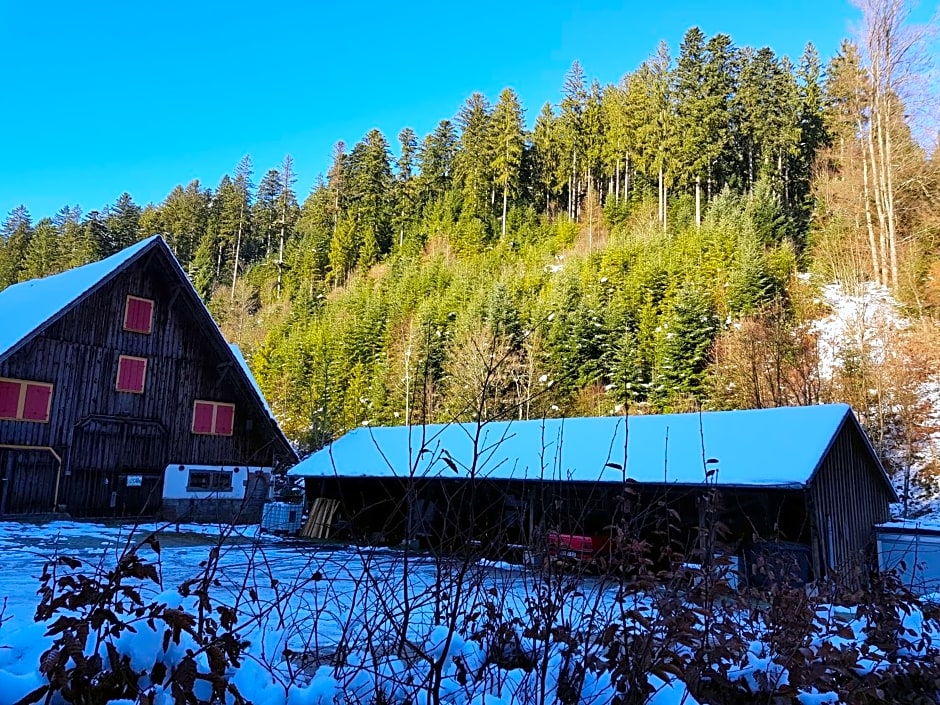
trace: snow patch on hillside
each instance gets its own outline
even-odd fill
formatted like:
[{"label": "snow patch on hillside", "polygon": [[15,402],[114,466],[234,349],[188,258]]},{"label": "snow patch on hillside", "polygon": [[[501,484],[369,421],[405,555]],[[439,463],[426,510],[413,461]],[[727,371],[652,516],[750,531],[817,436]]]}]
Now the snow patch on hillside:
[{"label": "snow patch on hillside", "polygon": [[818,340],[819,372],[823,379],[830,380],[841,370],[850,354],[861,353],[877,364],[885,361],[891,338],[899,331],[909,327],[909,322],[900,313],[898,303],[885,287],[869,282],[849,291],[840,283],[831,283],[822,287],[823,301],[830,310],[830,314],[816,322],[813,328]]},{"label": "snow patch on hillside", "polygon": [[[861,422],[865,425],[902,501],[891,509],[896,517],[914,517],[940,522],[940,489],[933,475],[940,462],[940,380],[934,372],[919,375],[903,343],[911,325],[898,302],[886,287],[869,282],[852,287],[836,282],[821,287],[822,300],[830,313],[815,322],[811,328],[817,339],[818,370],[819,378],[825,388],[837,387],[836,381],[862,366],[884,382],[867,391],[867,408],[854,408]],[[899,376],[897,369],[906,372]]]}]

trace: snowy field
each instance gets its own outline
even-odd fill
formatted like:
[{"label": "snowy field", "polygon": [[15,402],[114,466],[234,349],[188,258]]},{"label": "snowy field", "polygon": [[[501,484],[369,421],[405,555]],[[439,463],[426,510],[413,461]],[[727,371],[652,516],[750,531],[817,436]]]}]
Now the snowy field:
[{"label": "snowy field", "polygon": [[[754,611],[726,607],[720,597],[705,611],[671,592],[628,593],[618,581],[546,575],[503,564],[471,563],[391,550],[325,546],[209,525],[127,526],[69,522],[38,523],[0,522],[0,590],[7,600],[0,626],[0,705],[12,705],[40,688],[51,678],[48,663],[58,658],[59,676],[78,673],[97,653],[104,671],[117,671],[115,658],[127,658],[122,669],[132,674],[133,688],[101,701],[115,705],[166,705],[191,702],[180,697],[187,657],[202,676],[188,683],[196,702],[210,702],[214,683],[230,684],[253,705],[289,705],[432,702],[480,705],[619,702],[658,705],[696,704],[683,682],[686,671],[706,665],[745,696],[786,693],[798,703],[854,702],[840,697],[854,686],[814,675],[836,653],[840,658],[831,672],[855,672],[854,680],[888,671],[906,658],[930,660],[938,655],[930,644],[934,631],[918,609],[903,609],[894,628],[907,639],[889,653],[868,641],[875,626],[870,616],[816,602],[808,607],[813,626],[797,643],[805,665],[781,650],[779,634]],[[58,554],[81,560],[82,566],[54,565],[59,585],[127,565],[127,546],[137,546],[153,529],[159,529],[159,550],[141,545],[139,555],[157,566],[153,577],[129,581],[139,587],[141,611],[118,614],[119,627],[44,634],[63,617],[94,625],[93,609],[82,602],[63,602],[39,624],[33,622],[44,564]],[[219,644],[240,644],[235,658],[213,654],[205,635],[212,633]],[[171,638],[172,627],[184,612],[200,618]],[[84,646],[76,652],[64,634],[86,635]],[[242,703],[223,689],[219,702]],[[44,658],[57,635],[59,650]],[[84,601],[93,603],[98,593],[90,590]],[[74,702],[57,694],[51,703]],[[166,612],[148,610],[151,605],[166,606]],[[86,679],[101,687],[102,676]],[[46,599],[63,594],[57,587]]]}]

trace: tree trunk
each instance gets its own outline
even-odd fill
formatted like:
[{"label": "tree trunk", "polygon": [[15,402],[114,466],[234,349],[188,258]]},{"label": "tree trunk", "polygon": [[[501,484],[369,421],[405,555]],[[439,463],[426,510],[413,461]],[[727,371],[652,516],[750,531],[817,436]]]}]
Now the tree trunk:
[{"label": "tree trunk", "polygon": [[594,209],[592,199],[592,178],[591,171],[589,168],[587,176],[587,203],[589,226],[589,252],[593,252],[593,215]]},{"label": "tree trunk", "polygon": [[878,220],[879,242],[879,284],[888,285],[887,276],[888,268],[886,259],[888,247],[887,242],[887,229],[886,218],[884,210],[882,186],[879,182],[881,174],[875,148],[875,127],[870,124],[867,136],[868,158],[870,162],[870,174],[872,190]]},{"label": "tree trunk", "polygon": [[242,203],[240,207],[239,221],[237,233],[233,272],[233,276],[230,300],[234,301],[235,295],[235,289],[237,280],[239,259],[240,255],[240,246],[242,235],[242,223],[244,208],[244,203]]},{"label": "tree trunk", "polygon": [[873,273],[878,284],[884,284],[879,263],[879,255],[877,243],[875,235],[871,211],[871,191],[869,183],[868,170],[868,161],[866,156],[863,160],[863,193],[866,222],[870,252],[872,261]]},{"label": "tree trunk", "polygon": [[696,175],[695,180],[695,224],[697,229],[701,229],[701,180],[700,176]]},{"label": "tree trunk", "polygon": [[625,202],[629,199],[630,179],[630,158],[629,153],[625,153],[625,158],[623,194],[623,197]]},{"label": "tree trunk", "polygon": [[615,182],[615,203],[619,205],[620,199],[620,161],[619,156],[616,161]]}]

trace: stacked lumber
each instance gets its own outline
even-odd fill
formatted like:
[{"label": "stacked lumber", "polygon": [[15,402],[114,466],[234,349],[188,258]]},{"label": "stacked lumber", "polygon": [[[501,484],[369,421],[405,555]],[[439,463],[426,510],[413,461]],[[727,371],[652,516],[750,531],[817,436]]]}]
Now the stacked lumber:
[{"label": "stacked lumber", "polygon": [[328,539],[334,516],[339,507],[339,500],[320,497],[314,500],[312,504],[306,521],[301,530],[300,535],[307,538]]}]

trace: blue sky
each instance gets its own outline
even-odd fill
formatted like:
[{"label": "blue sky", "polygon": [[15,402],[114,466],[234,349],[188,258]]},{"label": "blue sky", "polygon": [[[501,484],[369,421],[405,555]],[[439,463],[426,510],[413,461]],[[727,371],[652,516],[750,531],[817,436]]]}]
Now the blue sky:
[{"label": "blue sky", "polygon": [[738,45],[768,46],[797,60],[807,40],[814,42],[824,60],[833,55],[859,14],[844,0],[789,0],[773,3],[736,0],[666,0],[662,2],[477,2],[473,3],[225,2],[31,2],[0,0],[0,61],[4,99],[0,117],[0,217],[24,203],[36,221],[71,203],[87,211],[102,208],[127,190],[139,204],[162,201],[173,187],[196,178],[211,188],[247,153],[253,157],[256,181],[289,153],[294,157],[301,200],[328,165],[331,148],[340,139],[351,146],[376,126],[394,146],[400,129],[410,125],[422,138],[440,119],[452,117],[471,93],[477,89],[494,101],[504,86],[516,88],[531,121],[546,101],[558,102],[564,76],[576,58],[601,83],[615,82],[654,52],[661,39],[675,52],[687,28],[697,24],[708,36],[723,31]]}]

